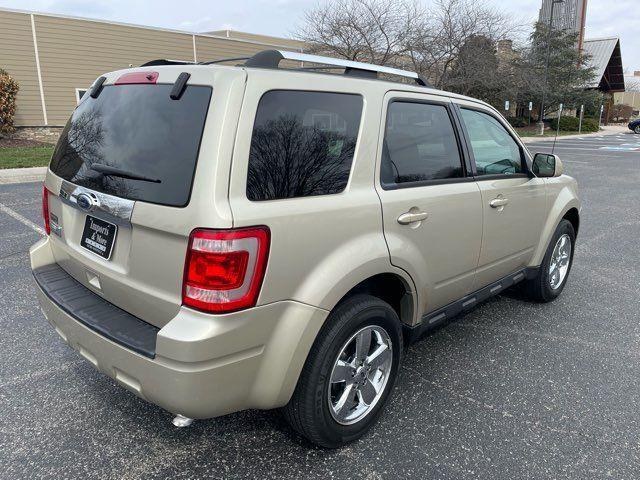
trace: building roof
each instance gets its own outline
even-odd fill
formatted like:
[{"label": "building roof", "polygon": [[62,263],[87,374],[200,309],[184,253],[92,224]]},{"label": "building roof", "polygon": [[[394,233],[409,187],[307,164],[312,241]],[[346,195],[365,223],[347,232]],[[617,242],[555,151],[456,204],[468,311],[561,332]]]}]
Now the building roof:
[{"label": "building roof", "polygon": [[280,45],[295,49],[300,52],[306,48],[305,42],[296,39],[290,38],[279,37],[268,35],[257,34],[226,29],[227,30],[217,30],[215,31],[203,32],[204,35],[209,35],[222,36],[231,39],[240,39],[267,44]]},{"label": "building roof", "polygon": [[598,88],[603,91],[608,92],[615,92],[624,91],[624,75],[621,56],[619,39],[615,37],[610,38],[590,39],[583,42],[583,51],[587,54],[591,56],[590,63],[594,69],[594,78],[587,88]]},{"label": "building roof", "polygon": [[0,12],[6,12],[65,19],[85,21],[89,22],[121,26],[139,28],[149,30],[182,34],[199,37],[206,37],[224,39],[245,43],[263,45],[281,48],[296,48],[300,50],[304,47],[293,46],[293,42],[303,43],[292,39],[271,36],[259,35],[255,35],[243,32],[237,32],[229,30],[223,30],[212,32],[204,32],[200,33],[191,31],[166,28],[100,19],[88,17],[84,17],[44,12],[29,10],[0,7]]}]

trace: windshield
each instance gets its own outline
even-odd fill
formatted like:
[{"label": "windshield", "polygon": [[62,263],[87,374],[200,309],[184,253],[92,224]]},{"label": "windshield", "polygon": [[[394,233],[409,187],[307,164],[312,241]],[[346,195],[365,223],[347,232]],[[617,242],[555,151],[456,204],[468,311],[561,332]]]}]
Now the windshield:
[{"label": "windshield", "polygon": [[[55,174],[72,183],[119,197],[172,206],[182,207],[188,203],[201,139],[212,89],[204,86],[188,86],[179,100],[171,100],[170,95],[172,84],[106,86],[96,99],[89,96],[79,104],[63,131],[52,158],[50,168]],[[118,175],[118,171],[132,174],[131,178]],[[156,180],[151,182],[144,178]]]}]

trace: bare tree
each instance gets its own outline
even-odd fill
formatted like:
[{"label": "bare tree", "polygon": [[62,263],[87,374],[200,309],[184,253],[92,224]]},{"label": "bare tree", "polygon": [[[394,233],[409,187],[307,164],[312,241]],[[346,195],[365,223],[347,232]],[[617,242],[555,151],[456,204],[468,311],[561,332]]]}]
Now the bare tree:
[{"label": "bare tree", "polygon": [[95,111],[82,111],[78,109],[61,134],[61,140],[56,147],[53,157],[58,171],[65,178],[70,178],[82,170],[83,165],[89,166],[94,163],[100,163],[104,161],[102,151],[105,138],[102,113]]},{"label": "bare tree", "polygon": [[640,92],[640,77],[634,77],[629,77],[625,78],[625,91],[630,92]]},{"label": "bare tree", "polygon": [[429,11],[424,25],[414,33],[408,49],[415,70],[420,72],[430,80],[437,88],[447,88],[449,76],[453,67],[459,59],[461,50],[467,46],[469,38],[482,37],[494,42],[516,33],[518,28],[505,14],[489,7],[481,1],[467,0],[436,0]]},{"label": "bare tree", "polygon": [[298,38],[309,44],[312,52],[354,60],[411,68],[430,80],[437,88],[446,88],[449,75],[469,37],[482,36],[493,42],[515,32],[518,27],[502,12],[490,8],[481,0],[437,0],[427,8],[417,1],[385,2],[381,0],[331,0],[306,13]]},{"label": "bare tree", "polygon": [[458,93],[483,99],[495,105],[505,88],[506,80],[510,77],[509,72],[505,72],[498,57],[495,43],[486,37],[478,35],[471,35],[459,50],[456,60],[450,69],[446,76],[448,88]]},{"label": "bare tree", "polygon": [[298,197],[341,192],[346,185],[355,148],[355,138],[335,132],[325,131],[316,127],[303,126],[301,119],[295,115],[282,115],[255,128],[252,136],[247,185],[247,197],[252,200],[274,199]]},{"label": "bare tree", "polygon": [[612,118],[614,122],[627,122],[633,114],[633,107],[627,104],[618,103],[613,105],[610,110],[609,114],[611,118]]},{"label": "bare tree", "polygon": [[385,2],[376,0],[329,0],[304,15],[304,24],[296,36],[310,45],[309,51],[358,61],[386,64],[396,64],[398,58],[406,53],[407,46],[416,31],[423,23],[424,12],[416,1]]}]

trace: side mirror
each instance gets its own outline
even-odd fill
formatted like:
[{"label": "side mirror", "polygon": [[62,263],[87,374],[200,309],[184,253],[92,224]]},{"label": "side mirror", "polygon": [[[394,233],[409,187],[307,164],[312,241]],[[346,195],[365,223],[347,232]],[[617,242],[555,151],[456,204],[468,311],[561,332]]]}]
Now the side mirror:
[{"label": "side mirror", "polygon": [[539,177],[560,177],[564,172],[563,164],[558,156],[553,154],[540,153],[536,153],[533,160],[532,170],[535,175]]}]

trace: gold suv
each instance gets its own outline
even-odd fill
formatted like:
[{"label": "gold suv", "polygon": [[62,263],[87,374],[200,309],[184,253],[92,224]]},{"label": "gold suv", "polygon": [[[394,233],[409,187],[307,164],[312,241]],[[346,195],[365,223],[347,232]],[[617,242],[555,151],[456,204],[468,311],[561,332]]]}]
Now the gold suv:
[{"label": "gold suv", "polygon": [[[405,347],[427,330],[518,283],[536,301],[550,302],[561,293],[571,267],[580,209],[575,180],[565,175],[558,157],[539,153],[534,158],[500,114],[481,101],[431,88],[413,72],[283,51],[264,51],[237,66],[157,60],[137,68],[108,73],[96,80],[71,116],[52,157],[43,190],[43,216],[48,236],[30,248],[31,263],[43,312],[62,339],[99,370],[139,396],[175,414],[175,425],[243,410],[281,408],[294,429],[316,444],[334,448],[361,437],[378,417],[393,388]],[[343,71],[333,75],[306,67],[313,63]],[[290,68],[278,68],[283,59]]]}]

